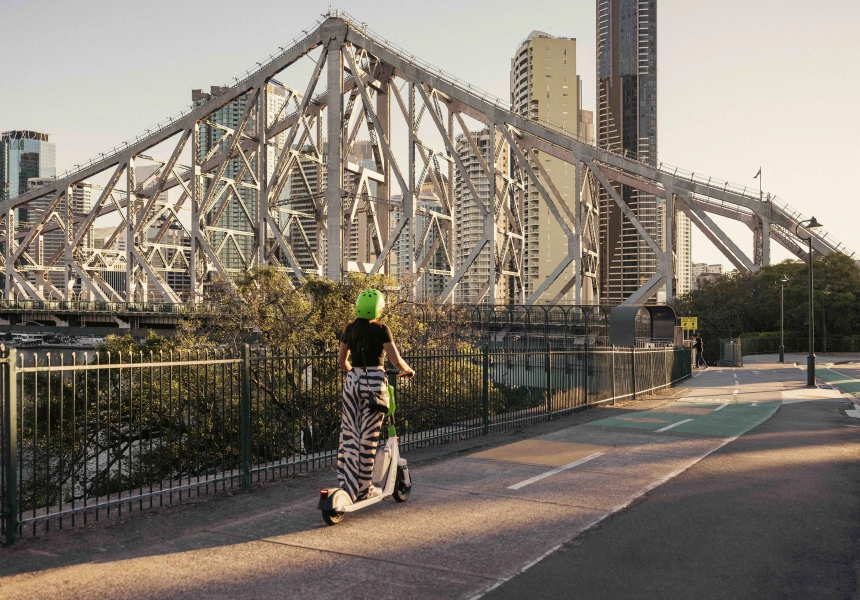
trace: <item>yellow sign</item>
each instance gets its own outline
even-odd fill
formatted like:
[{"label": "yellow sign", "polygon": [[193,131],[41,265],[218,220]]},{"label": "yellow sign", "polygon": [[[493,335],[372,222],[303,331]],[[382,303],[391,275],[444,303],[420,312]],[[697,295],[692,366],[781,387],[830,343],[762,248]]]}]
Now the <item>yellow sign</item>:
[{"label": "yellow sign", "polygon": [[698,321],[697,317],[681,317],[680,320],[682,329],[687,330],[694,330],[698,329]]}]

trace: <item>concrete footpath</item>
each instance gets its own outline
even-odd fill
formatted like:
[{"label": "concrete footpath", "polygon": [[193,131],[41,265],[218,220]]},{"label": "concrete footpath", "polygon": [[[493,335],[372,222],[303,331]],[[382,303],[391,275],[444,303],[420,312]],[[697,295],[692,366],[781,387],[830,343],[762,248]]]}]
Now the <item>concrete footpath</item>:
[{"label": "concrete footpath", "polygon": [[333,472],[321,473],[153,514],[145,513],[118,524],[29,539],[0,552],[0,598],[282,598],[324,593],[354,598],[599,597],[794,597],[850,597],[856,590],[858,567],[859,420],[848,416],[854,400],[837,389],[805,390],[803,371],[764,363],[742,369],[707,369],[665,397],[593,410],[512,433],[458,443],[408,455],[415,486],[407,504],[387,503],[347,516],[337,527],[326,527],[315,509],[318,489],[332,484]]}]

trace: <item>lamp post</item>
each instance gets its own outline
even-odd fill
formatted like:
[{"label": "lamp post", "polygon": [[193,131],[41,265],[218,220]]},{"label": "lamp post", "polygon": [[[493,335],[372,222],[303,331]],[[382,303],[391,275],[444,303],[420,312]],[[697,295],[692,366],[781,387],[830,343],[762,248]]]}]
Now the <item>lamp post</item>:
[{"label": "lamp post", "polygon": [[829,290],[829,285],[822,292],[822,315],[823,337],[823,353],[827,354],[826,320],[826,297],[831,293]]},{"label": "lamp post", "polygon": [[784,287],[789,281],[786,275],[783,275],[779,281],[781,288],[781,306],[780,329],[779,363],[785,363],[784,356]]},{"label": "lamp post", "polygon": [[[797,223],[795,227],[795,233],[798,238],[808,243],[808,276],[809,298],[809,312],[808,316],[809,326],[809,351],[807,359],[807,387],[816,387],[814,343],[814,315],[813,298],[814,294],[813,281],[813,247],[812,243],[813,237],[811,230],[817,229],[822,226],[813,216],[811,219]],[[800,227],[803,226],[807,233],[806,237],[800,234]]]}]

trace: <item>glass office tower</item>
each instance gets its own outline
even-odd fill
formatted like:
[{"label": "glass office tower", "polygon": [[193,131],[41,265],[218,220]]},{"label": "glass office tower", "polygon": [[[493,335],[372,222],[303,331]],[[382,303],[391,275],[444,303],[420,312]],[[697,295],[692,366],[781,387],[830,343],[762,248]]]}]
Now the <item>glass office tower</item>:
[{"label": "glass office tower", "polygon": [[[31,131],[17,130],[0,133],[0,202],[15,197],[28,191],[28,180],[32,178],[51,178],[56,176],[55,159],[56,155],[54,142],[50,142],[47,134]],[[27,208],[19,208],[16,217],[18,222],[28,222],[30,216]]]}]

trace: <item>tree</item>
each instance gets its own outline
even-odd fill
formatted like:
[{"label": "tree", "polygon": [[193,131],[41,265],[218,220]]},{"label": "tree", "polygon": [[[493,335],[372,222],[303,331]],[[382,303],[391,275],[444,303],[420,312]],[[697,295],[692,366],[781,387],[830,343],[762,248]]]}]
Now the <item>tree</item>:
[{"label": "tree", "polygon": [[186,335],[196,339],[203,333],[224,345],[235,347],[247,342],[275,349],[288,355],[306,355],[337,352],[339,337],[344,327],[354,319],[354,303],[359,293],[366,288],[380,289],[385,295],[387,307],[381,319],[390,329],[401,351],[408,352],[418,347],[451,347],[457,340],[462,327],[454,317],[459,308],[412,303],[407,300],[407,291],[391,276],[382,274],[370,275],[348,272],[341,283],[311,277],[294,284],[287,274],[272,268],[261,268],[247,272],[237,281],[234,289],[223,289],[215,292],[210,306],[214,306],[216,318],[209,314],[193,315],[179,333],[180,344]]},{"label": "tree", "polygon": [[[786,337],[805,337],[808,326],[808,267],[805,261],[787,260],[778,264],[763,267],[754,273],[731,272],[676,300],[675,307],[679,316],[698,316],[700,329],[704,336],[713,343],[721,337],[754,336],[764,335],[777,336],[780,328],[780,279],[784,273],[790,279],[785,288],[785,325]],[[823,317],[822,304],[826,302],[826,324],[828,336],[848,337],[860,335],[860,266],[851,258],[838,252],[814,259],[815,298],[814,311],[816,329],[821,331]]]}]

